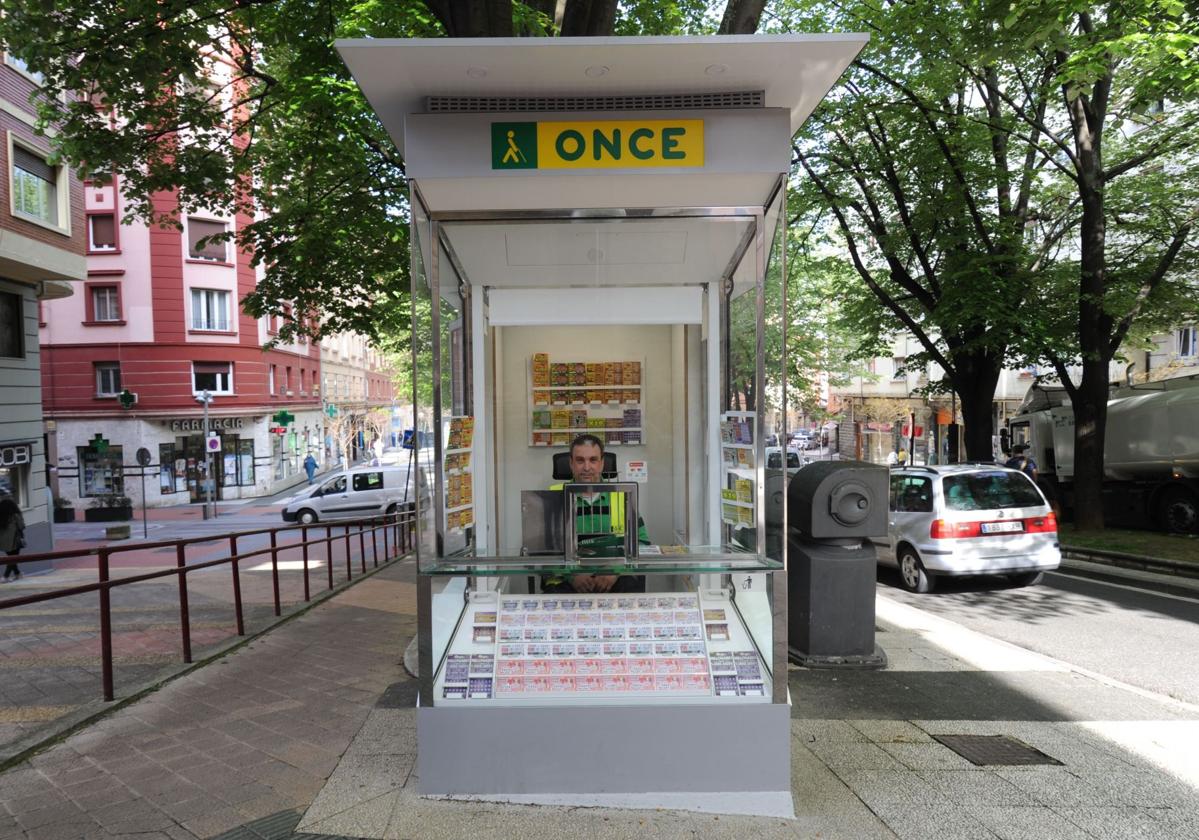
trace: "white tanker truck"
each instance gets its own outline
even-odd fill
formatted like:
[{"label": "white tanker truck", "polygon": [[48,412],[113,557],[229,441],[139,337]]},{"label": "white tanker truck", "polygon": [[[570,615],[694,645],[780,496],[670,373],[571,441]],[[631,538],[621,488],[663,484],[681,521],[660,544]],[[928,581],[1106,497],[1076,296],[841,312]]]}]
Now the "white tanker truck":
[{"label": "white tanker truck", "polygon": [[[1112,389],[1108,407],[1105,446],[1104,515],[1108,524],[1146,525],[1177,532],[1199,531],[1199,375]],[[1008,445],[1026,444],[1038,467],[1039,477],[1068,514],[1073,509],[1074,453],[1075,426],[1073,412],[1063,388],[1034,386],[1025,398],[1019,413],[1008,422]]]}]

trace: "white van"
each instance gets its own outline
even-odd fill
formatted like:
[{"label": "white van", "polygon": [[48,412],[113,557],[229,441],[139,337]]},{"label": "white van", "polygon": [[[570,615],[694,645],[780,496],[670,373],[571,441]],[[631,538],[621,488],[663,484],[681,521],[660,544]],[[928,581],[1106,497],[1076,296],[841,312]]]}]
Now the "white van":
[{"label": "white van", "polygon": [[404,502],[413,500],[414,495],[408,481],[409,472],[407,468],[380,466],[355,468],[324,477],[322,481],[283,508],[282,517],[284,521],[308,524],[330,519],[364,518],[393,512]]}]

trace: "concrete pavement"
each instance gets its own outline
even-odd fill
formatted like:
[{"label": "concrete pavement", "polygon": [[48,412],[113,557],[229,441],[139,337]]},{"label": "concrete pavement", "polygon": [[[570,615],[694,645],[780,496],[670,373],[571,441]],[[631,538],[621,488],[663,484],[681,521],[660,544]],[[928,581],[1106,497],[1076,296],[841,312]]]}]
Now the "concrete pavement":
[{"label": "concrete pavement", "polygon": [[[308,835],[405,838],[519,837],[523,840],[570,837],[1003,838],[1174,838],[1199,835],[1199,709],[1123,685],[976,633],[885,597],[878,598],[880,638],[892,665],[882,673],[791,670],[794,820],[677,812],[545,807],[421,799],[414,793],[414,684],[399,663],[415,627],[414,566],[401,560],[213,664],[184,676],[0,776],[0,837],[58,840],[74,838],[281,838]],[[934,737],[963,734],[1012,736],[1062,762],[1051,766],[975,766]]]}]

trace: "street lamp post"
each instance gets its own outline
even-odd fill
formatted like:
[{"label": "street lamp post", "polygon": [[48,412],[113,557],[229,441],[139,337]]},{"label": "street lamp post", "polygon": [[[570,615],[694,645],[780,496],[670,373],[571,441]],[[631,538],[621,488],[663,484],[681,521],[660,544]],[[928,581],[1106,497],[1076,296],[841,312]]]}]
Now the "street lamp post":
[{"label": "street lamp post", "polygon": [[214,509],[210,515],[210,507],[213,503],[213,485],[215,478],[212,467],[211,453],[209,449],[208,439],[210,434],[209,425],[209,405],[213,398],[211,391],[205,390],[196,396],[196,400],[203,404],[203,417],[205,460],[205,478],[203,518],[208,520],[215,512]]}]

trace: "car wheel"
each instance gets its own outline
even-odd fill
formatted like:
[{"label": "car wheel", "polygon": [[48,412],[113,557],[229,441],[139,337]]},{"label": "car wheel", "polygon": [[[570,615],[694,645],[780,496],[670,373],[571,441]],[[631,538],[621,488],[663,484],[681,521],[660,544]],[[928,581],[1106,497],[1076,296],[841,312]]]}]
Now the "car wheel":
[{"label": "car wheel", "polygon": [[1043,578],[1043,572],[1028,572],[1008,575],[1008,578],[1018,587],[1024,587],[1039,584]]},{"label": "car wheel", "polygon": [[909,591],[922,594],[932,591],[934,584],[934,577],[926,572],[918,555],[914,549],[909,546],[904,546],[900,549],[898,566],[903,587]]},{"label": "car wheel", "polygon": [[385,514],[389,516],[394,515],[397,511],[397,506],[394,502],[385,509]]},{"label": "car wheel", "polygon": [[317,515],[310,509],[302,509],[297,515],[297,520],[300,524],[307,525],[314,524],[317,520]]}]

